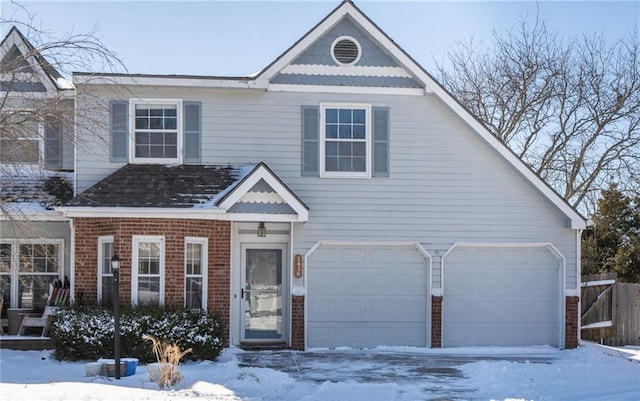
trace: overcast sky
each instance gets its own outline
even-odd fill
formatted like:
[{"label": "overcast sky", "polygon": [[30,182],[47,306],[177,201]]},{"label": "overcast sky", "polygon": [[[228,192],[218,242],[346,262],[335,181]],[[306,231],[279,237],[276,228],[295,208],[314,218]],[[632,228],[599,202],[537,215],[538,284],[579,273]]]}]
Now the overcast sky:
[{"label": "overcast sky", "polygon": [[[120,56],[130,73],[143,73],[236,76],[249,74],[261,70],[288,48],[337,6],[341,1],[209,1],[56,1],[18,1],[22,9],[9,0],[0,0],[2,18],[28,22],[58,38],[68,32],[85,33],[98,26],[97,35],[108,48]],[[567,37],[601,32],[610,40],[622,37],[640,23],[640,1],[615,2],[521,1],[415,1],[401,2],[360,0],[354,3],[419,63],[432,72],[437,59],[440,63],[456,41],[491,41],[491,32],[514,28],[522,18],[534,19],[537,14],[546,21],[551,30]],[[3,37],[10,27],[4,23],[1,28]],[[97,65],[91,69],[99,71],[103,68]]]}]

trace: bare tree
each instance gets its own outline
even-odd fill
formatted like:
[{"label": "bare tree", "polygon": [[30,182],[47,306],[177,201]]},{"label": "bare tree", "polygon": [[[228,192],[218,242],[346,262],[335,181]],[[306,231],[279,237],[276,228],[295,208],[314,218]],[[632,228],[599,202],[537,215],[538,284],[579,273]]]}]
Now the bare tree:
[{"label": "bare tree", "polygon": [[[47,207],[55,206],[69,197],[72,192],[70,174],[73,170],[73,150],[78,144],[75,137],[74,108],[75,88],[68,78],[73,71],[104,71],[109,72],[124,70],[123,64],[116,54],[107,48],[97,37],[97,27],[86,33],[69,32],[60,37],[56,37],[44,30],[37,27],[27,10],[19,7],[16,15],[0,19],[0,25],[7,34],[0,44],[0,176],[1,182],[0,211],[6,221],[16,219],[26,208],[14,207],[19,203],[39,203]],[[92,131],[103,129],[104,122],[94,121],[90,119],[82,119],[91,127],[82,127]],[[26,22],[18,18],[17,14],[26,15]]]},{"label": "bare tree", "polygon": [[640,188],[640,46],[637,29],[615,43],[609,43],[600,35],[585,35],[579,38],[566,40],[549,31],[543,21],[535,20],[532,24],[523,19],[517,29],[500,33],[494,32],[492,47],[483,48],[472,41],[458,44],[448,55],[448,64],[437,66],[442,84],[491,131],[574,206],[584,211],[592,210],[598,194],[612,182],[617,182],[620,189],[638,192]]}]

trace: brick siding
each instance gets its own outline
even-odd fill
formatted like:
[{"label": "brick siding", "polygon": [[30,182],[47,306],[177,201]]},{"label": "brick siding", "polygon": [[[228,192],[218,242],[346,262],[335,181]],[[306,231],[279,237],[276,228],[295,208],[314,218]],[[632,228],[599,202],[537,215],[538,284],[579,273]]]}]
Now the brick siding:
[{"label": "brick siding", "polygon": [[573,297],[566,297],[565,306],[565,348],[570,349],[577,348],[579,339],[578,324],[580,316],[579,305],[579,297],[575,296]]},{"label": "brick siding", "polygon": [[432,296],[431,303],[431,348],[442,348],[442,307],[443,297],[437,296]]},{"label": "brick siding", "polygon": [[291,348],[297,350],[305,350],[305,339],[304,316],[304,308],[305,296],[292,296],[292,318],[291,325],[292,329],[291,338]]},{"label": "brick siding", "polygon": [[82,293],[83,302],[97,302],[97,275],[98,237],[112,235],[114,239],[114,251],[121,258],[120,301],[128,304],[131,299],[131,268],[132,236],[137,235],[165,236],[165,306],[184,306],[184,238],[188,236],[208,238],[208,310],[216,312],[220,317],[225,328],[225,341],[229,339],[230,276],[231,222],[220,221],[161,219],[110,218],[75,218],[74,222],[75,226],[75,286],[76,294]]}]

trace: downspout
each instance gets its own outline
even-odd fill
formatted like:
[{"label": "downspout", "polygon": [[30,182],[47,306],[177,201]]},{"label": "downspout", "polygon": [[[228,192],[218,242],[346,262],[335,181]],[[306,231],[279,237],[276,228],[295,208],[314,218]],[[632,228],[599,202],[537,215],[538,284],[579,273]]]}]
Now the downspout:
[{"label": "downspout", "polygon": [[74,219],[70,218],[69,222],[71,239],[70,237],[70,273],[69,271],[70,277],[70,299],[73,303],[75,300],[75,228]]},{"label": "downspout", "polygon": [[576,232],[576,246],[577,264],[576,266],[577,282],[578,310],[577,327],[578,342],[582,341],[581,340],[581,305],[582,301],[581,294],[581,238],[583,230],[579,229]]}]

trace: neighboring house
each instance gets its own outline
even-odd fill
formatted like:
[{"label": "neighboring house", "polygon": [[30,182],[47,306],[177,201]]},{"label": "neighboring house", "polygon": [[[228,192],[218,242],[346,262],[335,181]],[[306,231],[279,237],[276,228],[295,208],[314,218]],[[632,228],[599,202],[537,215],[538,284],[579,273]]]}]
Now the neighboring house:
[{"label": "neighboring house", "polygon": [[6,308],[28,308],[43,310],[50,292],[50,285],[57,279],[61,280],[70,275],[71,235],[70,220],[54,209],[73,197],[72,185],[74,160],[73,129],[74,89],[20,32],[16,27],[12,27],[0,44],[0,259],[0,286],[4,299],[2,318],[6,318]]},{"label": "neighboring house", "polygon": [[[73,79],[78,88],[77,119],[101,117],[110,126],[99,133],[80,131],[76,170],[77,196],[60,210],[73,219],[75,238],[73,286],[92,301],[111,297],[109,259],[116,253],[121,259],[121,297],[123,301],[205,308],[218,312],[226,325],[229,344],[284,344],[293,348],[394,345],[427,347],[548,344],[559,348],[577,346],[580,236],[586,220],[516,157],[350,1],[345,1],[265,69],[253,76],[223,77],[76,73]],[[102,113],[94,111],[97,97],[104,101]]]}]

